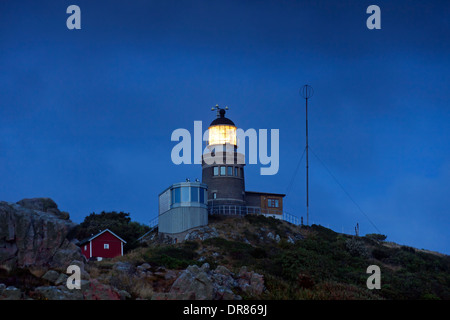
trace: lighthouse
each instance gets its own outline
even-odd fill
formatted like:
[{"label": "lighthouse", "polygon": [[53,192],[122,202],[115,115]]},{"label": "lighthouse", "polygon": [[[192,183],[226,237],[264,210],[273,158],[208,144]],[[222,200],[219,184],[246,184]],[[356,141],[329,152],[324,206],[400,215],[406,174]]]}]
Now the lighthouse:
[{"label": "lighthouse", "polygon": [[236,126],[233,121],[225,116],[227,108],[220,108],[217,104],[212,110],[217,110],[217,117],[210,124],[208,130],[207,152],[203,153],[202,166],[202,182],[208,186],[207,199],[208,208],[220,208],[220,206],[233,206],[242,207],[246,205],[245,192],[245,178],[244,174],[245,156],[237,151],[237,145]]},{"label": "lighthouse", "polygon": [[202,182],[198,181],[192,182],[188,179],[184,182],[174,183],[159,194],[158,232],[172,238],[181,240],[185,239],[185,233],[191,230],[208,225],[208,216],[220,214],[225,215],[240,215],[255,214],[279,219],[283,219],[283,199],[286,194],[249,191],[245,191],[245,177],[244,173],[245,161],[245,155],[238,151],[239,140],[237,133],[237,128],[233,121],[226,117],[227,107],[222,108],[217,105],[211,109],[216,111],[216,117],[209,125],[206,147],[202,156]]}]

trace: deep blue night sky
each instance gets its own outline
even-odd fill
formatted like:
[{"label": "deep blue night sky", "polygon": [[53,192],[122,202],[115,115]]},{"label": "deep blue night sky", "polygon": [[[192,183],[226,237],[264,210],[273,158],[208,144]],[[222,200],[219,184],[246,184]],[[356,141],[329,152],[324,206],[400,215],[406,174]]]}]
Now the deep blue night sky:
[{"label": "deep blue night sky", "polygon": [[[193,131],[194,120],[204,121],[204,130],[216,114],[209,109],[216,104],[229,106],[228,116],[242,129],[280,129],[280,171],[274,176],[259,176],[259,165],[247,165],[246,172],[246,190],[286,193],[285,210],[300,216],[305,214],[305,164],[303,159],[291,188],[288,188],[305,145],[304,101],[299,94],[299,88],[308,82],[316,92],[309,104],[310,146],[375,225],[391,241],[450,254],[450,164],[450,3],[446,1],[316,1],[39,1],[0,1],[0,200],[15,202],[23,198],[50,197],[78,223],[89,213],[112,210],[129,212],[133,220],[145,223],[157,215],[157,195],[172,183],[201,177],[201,165],[173,165],[170,156],[175,143],[170,140],[172,131],[180,127]],[[339,232],[354,233],[354,226],[359,223],[362,234],[378,232],[314,156],[310,153],[310,222],[329,227]],[[381,7],[381,31],[366,28],[367,8],[371,3]],[[81,7],[81,30],[68,30],[66,9],[71,3]]]}]

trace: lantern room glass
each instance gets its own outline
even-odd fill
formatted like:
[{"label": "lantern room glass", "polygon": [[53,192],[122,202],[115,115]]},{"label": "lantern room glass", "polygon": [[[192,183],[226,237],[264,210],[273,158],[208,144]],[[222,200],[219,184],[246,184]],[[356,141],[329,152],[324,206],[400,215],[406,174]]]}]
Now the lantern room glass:
[{"label": "lantern room glass", "polygon": [[208,145],[221,145],[226,144],[237,145],[236,140],[237,142],[236,135],[236,128],[235,126],[225,125],[215,125],[217,126],[213,126],[209,127],[208,132],[209,130],[209,136]]}]

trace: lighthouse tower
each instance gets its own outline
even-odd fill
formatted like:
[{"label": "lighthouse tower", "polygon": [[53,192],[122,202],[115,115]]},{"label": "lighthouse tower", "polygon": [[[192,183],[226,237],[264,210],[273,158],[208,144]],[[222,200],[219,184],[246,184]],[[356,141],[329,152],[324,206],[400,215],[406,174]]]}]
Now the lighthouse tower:
[{"label": "lighthouse tower", "polygon": [[207,145],[208,152],[204,153],[202,161],[202,182],[208,186],[207,199],[208,208],[216,208],[224,205],[229,206],[245,206],[245,185],[244,172],[245,158],[243,154],[237,152],[236,126],[231,120],[225,117],[226,110],[217,105],[212,109],[217,111],[217,118],[211,122],[208,131],[209,135]]}]

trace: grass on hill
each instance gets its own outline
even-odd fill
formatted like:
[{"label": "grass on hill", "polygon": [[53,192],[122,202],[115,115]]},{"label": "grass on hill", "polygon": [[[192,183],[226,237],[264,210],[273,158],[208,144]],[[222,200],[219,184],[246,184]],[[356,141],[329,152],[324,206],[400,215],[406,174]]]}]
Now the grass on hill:
[{"label": "grass on hill", "polygon": [[[236,273],[242,265],[264,275],[267,291],[259,298],[266,299],[450,299],[450,256],[429,253],[406,246],[393,246],[383,241],[381,235],[371,235],[360,237],[337,233],[324,227],[316,225],[299,227],[277,219],[249,215],[245,217],[211,217],[209,226],[217,230],[220,236],[202,241],[198,240],[169,245],[155,243],[143,248],[139,248],[123,258],[132,260],[136,263],[147,262],[156,266],[163,266],[170,269],[183,269],[189,265],[207,262],[214,268],[218,265],[224,265]],[[378,265],[381,270],[381,290],[369,290],[365,284],[369,276],[366,272],[369,265]]]}]

